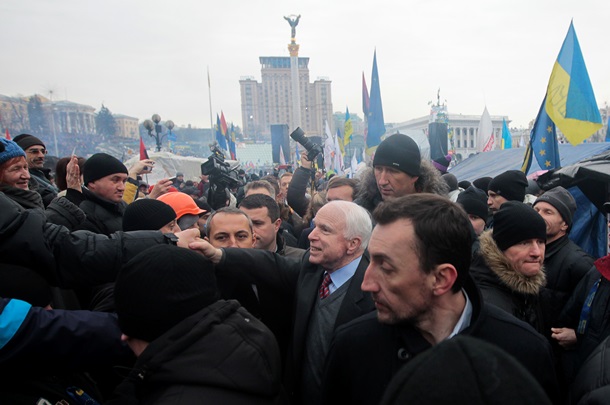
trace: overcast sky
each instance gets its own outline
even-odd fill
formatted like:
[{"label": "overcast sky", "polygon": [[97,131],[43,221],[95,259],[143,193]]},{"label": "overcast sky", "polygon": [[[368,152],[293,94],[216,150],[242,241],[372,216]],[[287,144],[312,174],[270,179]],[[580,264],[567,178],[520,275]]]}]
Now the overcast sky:
[{"label": "overcast sky", "polygon": [[212,108],[214,115],[223,109],[226,119],[241,126],[240,76],[253,76],[260,82],[259,56],[287,56],[291,30],[283,15],[302,14],[296,33],[301,56],[310,58],[310,80],[325,76],[332,81],[333,111],[349,111],[361,115],[361,76],[363,71],[370,89],[373,53],[376,47],[385,122],[401,122],[427,114],[439,87],[451,113],[481,115],[486,104],[491,115],[507,115],[512,121],[511,127],[527,126],[538,112],[552,69],[572,18],[599,107],[610,101],[610,2],[606,0],[418,0],[358,1],[336,0],[171,0],[2,0],[0,7],[3,60],[0,64],[0,94],[9,96],[54,93],[54,99],[72,101],[100,108],[102,102],[113,112],[145,119],[155,112],[179,125],[210,126],[206,70],[208,65],[212,84]]}]

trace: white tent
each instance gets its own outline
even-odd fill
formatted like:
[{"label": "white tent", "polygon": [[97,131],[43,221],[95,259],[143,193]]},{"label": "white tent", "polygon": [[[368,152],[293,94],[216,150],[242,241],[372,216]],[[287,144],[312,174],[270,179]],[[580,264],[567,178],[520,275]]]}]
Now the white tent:
[{"label": "white tent", "polygon": [[[163,151],[159,152],[152,152],[148,152],[150,158],[156,162],[152,172],[144,175],[143,180],[150,185],[155,185],[160,179],[174,177],[178,171],[184,174],[184,180],[200,181],[201,165],[207,161],[207,158],[203,158],[188,156],[181,156],[168,152]],[[128,168],[139,160],[139,155],[131,158],[124,163]],[[231,160],[225,160],[233,167],[237,166],[238,162]]]}]

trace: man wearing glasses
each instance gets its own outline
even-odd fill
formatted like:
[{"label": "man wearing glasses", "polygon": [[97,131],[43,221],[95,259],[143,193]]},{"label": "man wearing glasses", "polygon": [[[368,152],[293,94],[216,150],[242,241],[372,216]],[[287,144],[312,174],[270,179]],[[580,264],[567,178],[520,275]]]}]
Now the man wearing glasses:
[{"label": "man wearing glasses", "polygon": [[45,208],[57,196],[58,190],[49,180],[49,175],[50,169],[43,168],[47,151],[44,144],[38,137],[23,133],[13,139],[26,153],[26,158],[31,177],[29,189],[36,191],[41,195]]}]

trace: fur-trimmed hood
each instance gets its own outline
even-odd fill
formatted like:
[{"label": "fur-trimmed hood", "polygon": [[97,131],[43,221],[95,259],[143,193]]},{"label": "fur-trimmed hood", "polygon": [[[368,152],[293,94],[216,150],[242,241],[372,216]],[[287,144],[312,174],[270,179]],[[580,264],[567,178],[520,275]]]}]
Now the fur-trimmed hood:
[{"label": "fur-trimmed hood", "polygon": [[502,283],[511,290],[523,294],[537,295],[541,289],[546,283],[546,276],[544,268],[536,275],[531,277],[527,277],[516,271],[497,245],[492,236],[492,230],[487,230],[479,236],[480,248],[479,253],[491,271],[496,274]]},{"label": "fur-trimmed hood", "polygon": [[[416,188],[418,192],[431,193],[443,196],[448,196],[449,188],[441,176],[438,170],[427,160],[422,160],[420,167],[420,176],[416,183]],[[383,200],[376,184],[373,167],[369,165],[362,173],[360,177],[360,182],[359,191],[356,197],[355,202],[372,212],[377,205]]]}]

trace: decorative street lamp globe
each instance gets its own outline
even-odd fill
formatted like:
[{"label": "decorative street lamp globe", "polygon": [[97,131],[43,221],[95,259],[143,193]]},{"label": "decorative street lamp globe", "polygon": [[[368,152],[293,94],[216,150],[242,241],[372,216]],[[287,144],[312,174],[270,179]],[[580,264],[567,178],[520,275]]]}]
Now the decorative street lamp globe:
[{"label": "decorative street lamp globe", "polygon": [[169,120],[165,121],[165,125],[168,129],[168,133],[163,134],[163,126],[159,123],[161,122],[161,118],[159,114],[153,114],[151,119],[146,119],[142,124],[148,133],[151,137],[155,138],[157,151],[160,152],[162,143],[164,137],[171,133],[171,131],[174,127],[173,121]]}]

